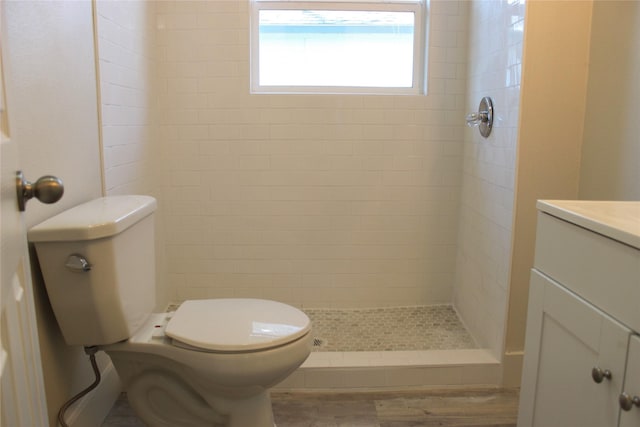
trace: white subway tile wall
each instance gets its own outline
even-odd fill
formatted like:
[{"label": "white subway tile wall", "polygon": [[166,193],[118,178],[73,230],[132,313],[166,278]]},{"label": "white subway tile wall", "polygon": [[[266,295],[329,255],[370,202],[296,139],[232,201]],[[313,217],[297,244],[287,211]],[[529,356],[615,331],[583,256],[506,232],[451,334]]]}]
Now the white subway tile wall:
[{"label": "white subway tile wall", "polygon": [[155,51],[155,2],[145,2],[97,1],[96,6],[100,87],[104,176],[105,194],[155,194],[160,189],[156,184],[160,145],[154,128],[157,124],[155,99],[156,83],[154,73],[156,66]]},{"label": "white subway tile wall", "polygon": [[[427,96],[303,95],[252,95],[249,90],[249,1],[237,0],[145,2],[97,1],[97,10],[106,194],[146,193],[156,195],[160,201],[159,254],[159,300],[163,302],[210,297],[260,297],[280,300],[301,307],[348,308],[453,303],[477,342],[500,357],[504,330],[509,264],[524,8],[524,0],[430,1],[428,92]],[[482,140],[475,129],[464,131],[463,118],[486,95],[494,97],[497,119],[490,139]],[[490,42],[486,42],[485,28],[503,28]]]},{"label": "white subway tile wall", "polygon": [[[457,263],[453,296],[453,302],[462,320],[481,347],[490,349],[496,358],[501,358],[505,329],[511,255],[511,242],[519,103],[525,1],[521,0],[478,0],[470,3],[469,20],[469,73],[467,83],[466,109],[476,111],[481,98],[488,95],[493,98],[496,118],[493,131],[488,139],[483,139],[475,127],[465,133],[463,178],[457,253]],[[488,34],[486,29],[499,29]]]},{"label": "white subway tile wall", "polygon": [[302,307],[364,307],[449,303],[452,297],[463,158],[467,26],[466,1],[430,1],[429,74],[427,96],[321,95],[250,94],[249,69],[249,2],[237,0],[198,1],[157,1],[158,84],[163,198],[166,211],[167,266],[171,291],[175,300],[215,297],[257,297],[274,299]]},{"label": "white subway tile wall", "polygon": [[165,231],[162,212],[164,204],[159,176],[162,145],[159,140],[158,125],[158,105],[156,1],[107,1],[99,0],[95,6],[100,100],[104,179],[104,195],[145,194],[155,196],[159,201],[159,208],[156,214],[156,252],[157,264],[156,309],[163,309],[170,300],[166,277],[164,241]]}]

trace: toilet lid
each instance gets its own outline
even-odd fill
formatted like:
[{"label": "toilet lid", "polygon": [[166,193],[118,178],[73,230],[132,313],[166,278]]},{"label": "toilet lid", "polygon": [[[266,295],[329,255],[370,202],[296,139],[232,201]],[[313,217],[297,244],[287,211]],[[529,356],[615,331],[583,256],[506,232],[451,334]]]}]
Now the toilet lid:
[{"label": "toilet lid", "polygon": [[197,348],[215,351],[248,351],[269,348],[289,343],[306,334],[311,328],[310,319],[301,311],[288,305],[274,301],[255,299],[209,299],[207,300],[192,300],[182,303],[168,323],[165,331],[166,335],[181,342]]}]

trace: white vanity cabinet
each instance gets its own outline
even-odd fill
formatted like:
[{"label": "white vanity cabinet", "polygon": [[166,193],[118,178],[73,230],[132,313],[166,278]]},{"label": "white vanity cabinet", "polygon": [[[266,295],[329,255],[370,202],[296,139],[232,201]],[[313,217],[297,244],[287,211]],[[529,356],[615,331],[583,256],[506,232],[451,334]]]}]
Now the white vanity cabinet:
[{"label": "white vanity cabinet", "polygon": [[518,427],[640,427],[640,202],[542,201],[537,203],[539,210],[535,261],[531,276],[525,352],[518,422]]}]

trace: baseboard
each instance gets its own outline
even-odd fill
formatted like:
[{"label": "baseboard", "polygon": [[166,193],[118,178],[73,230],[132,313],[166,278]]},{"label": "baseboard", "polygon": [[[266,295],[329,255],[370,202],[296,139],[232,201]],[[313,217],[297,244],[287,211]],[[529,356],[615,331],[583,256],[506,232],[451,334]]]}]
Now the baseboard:
[{"label": "baseboard", "polygon": [[69,427],[91,427],[100,426],[103,422],[122,390],[121,383],[119,378],[111,361],[110,361],[101,374],[101,381],[97,388],[96,388],[67,411],[66,420]]}]

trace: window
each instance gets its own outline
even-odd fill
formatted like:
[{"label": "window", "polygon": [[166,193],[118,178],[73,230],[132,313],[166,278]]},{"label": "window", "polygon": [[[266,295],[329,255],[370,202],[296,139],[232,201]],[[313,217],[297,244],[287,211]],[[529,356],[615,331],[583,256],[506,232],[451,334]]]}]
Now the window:
[{"label": "window", "polygon": [[421,92],[424,84],[424,0],[335,0],[331,1],[317,0],[302,2],[294,0],[252,0],[251,80],[253,92],[282,93],[399,93],[416,94]]}]

